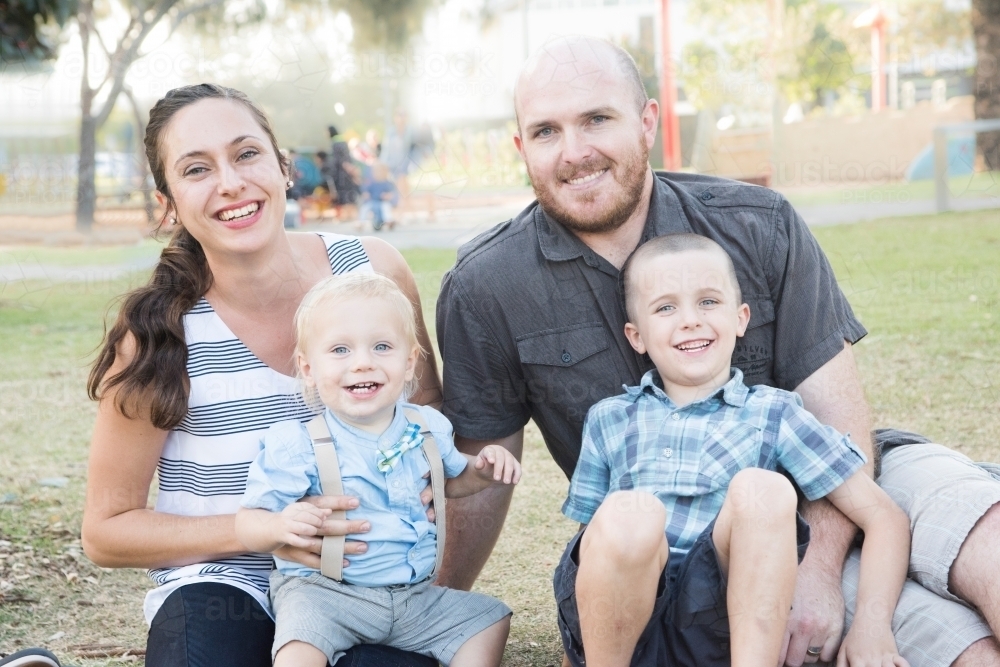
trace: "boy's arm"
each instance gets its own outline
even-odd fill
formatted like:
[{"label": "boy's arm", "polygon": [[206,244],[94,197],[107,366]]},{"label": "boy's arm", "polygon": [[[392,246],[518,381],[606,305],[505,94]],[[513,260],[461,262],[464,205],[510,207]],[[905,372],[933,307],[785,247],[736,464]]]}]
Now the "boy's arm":
[{"label": "boy's arm", "polygon": [[325,518],[331,514],[331,510],[318,508],[309,503],[299,502],[288,506],[280,514],[264,509],[251,509],[241,506],[236,515],[236,535],[252,552],[269,553],[285,545],[301,548],[309,548],[312,541],[306,538],[317,536]]},{"label": "boy's arm", "polygon": [[880,659],[887,654],[898,654],[891,630],[891,620],[907,573],[910,548],[910,529],[908,517],[863,470],[856,473],[827,496],[834,505],[865,533],[860,565],[860,573],[855,617],[841,650],[849,662],[859,659],[868,658],[878,664],[886,664]]},{"label": "boy's arm", "polygon": [[511,452],[504,448],[496,445],[488,445],[481,450],[478,456],[474,457],[467,454],[461,454],[467,461],[467,465],[459,475],[445,481],[445,498],[459,498],[475,494],[495,484],[504,484],[513,485],[519,482],[521,474],[520,464]]}]

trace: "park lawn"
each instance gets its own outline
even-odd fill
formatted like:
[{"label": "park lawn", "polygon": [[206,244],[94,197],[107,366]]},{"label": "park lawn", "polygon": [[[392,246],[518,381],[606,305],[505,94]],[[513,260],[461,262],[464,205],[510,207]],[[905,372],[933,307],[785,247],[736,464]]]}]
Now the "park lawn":
[{"label": "park lawn", "polygon": [[[0,293],[0,479],[0,557],[0,654],[31,645],[47,645],[73,664],[85,666],[119,663],[74,657],[71,645],[99,643],[142,648],[145,631],[140,605],[149,580],[138,570],[104,570],[89,563],[78,546],[85,481],[87,450],[95,409],[84,393],[88,364],[103,332],[102,318],[115,296],[143,278],[137,274],[128,279],[66,283],[43,281],[7,284]],[[993,414],[1000,406],[1000,265],[1000,219],[992,211],[876,222],[815,230],[856,312],[871,332],[855,349],[876,424],[910,428],[955,447],[977,459],[1000,460],[1000,421]],[[504,665],[558,665],[560,652],[550,578],[563,547],[577,527],[558,513],[568,483],[548,456],[536,428],[529,426],[524,455],[525,477],[516,495],[502,537],[476,588],[504,599],[516,612]],[[432,332],[433,305],[441,277],[454,261],[454,250],[412,250],[404,253],[414,270]],[[132,258],[106,250],[99,253],[45,249],[43,265],[93,265],[97,260],[126,263]],[[6,256],[39,259],[31,249],[16,249]],[[64,477],[66,486],[42,486],[39,481]]]}]

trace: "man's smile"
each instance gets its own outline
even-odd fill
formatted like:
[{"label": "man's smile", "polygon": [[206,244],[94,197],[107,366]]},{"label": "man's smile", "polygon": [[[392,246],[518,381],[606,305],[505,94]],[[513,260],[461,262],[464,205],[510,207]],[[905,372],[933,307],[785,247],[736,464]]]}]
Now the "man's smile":
[{"label": "man's smile", "polygon": [[597,170],[576,178],[566,180],[567,183],[571,185],[582,185],[590,182],[598,178],[609,170],[605,168],[603,169]]}]

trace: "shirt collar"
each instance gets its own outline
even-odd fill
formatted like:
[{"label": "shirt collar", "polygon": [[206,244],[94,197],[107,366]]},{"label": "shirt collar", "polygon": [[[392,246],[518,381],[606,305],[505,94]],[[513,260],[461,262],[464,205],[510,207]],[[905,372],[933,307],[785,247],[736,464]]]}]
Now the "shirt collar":
[{"label": "shirt collar", "polygon": [[[731,406],[739,408],[743,407],[749,394],[749,390],[743,382],[743,374],[739,368],[732,367],[730,373],[730,380],[711,394],[688,405],[693,405],[719,398]],[[657,370],[653,369],[644,374],[639,385],[630,387],[623,386],[627,395],[636,400],[644,393],[651,394],[673,406],[673,402],[667,395],[662,387],[662,381]]]},{"label": "shirt collar", "polygon": [[346,423],[332,413],[329,408],[325,408],[325,415],[328,426],[335,439],[346,437],[353,443],[357,443],[371,448],[382,449],[392,446],[401,438],[409,421],[406,419],[401,401],[396,404],[393,419],[385,431],[379,436]]},{"label": "shirt collar", "polygon": [[[668,184],[654,172],[654,177],[649,209],[640,245],[651,239],[665,234],[687,232],[691,231],[687,218],[677,196]],[[567,261],[580,257],[596,259],[596,254],[574,234],[554,219],[536,203],[532,212],[537,230],[540,248],[544,257],[549,261]]]}]

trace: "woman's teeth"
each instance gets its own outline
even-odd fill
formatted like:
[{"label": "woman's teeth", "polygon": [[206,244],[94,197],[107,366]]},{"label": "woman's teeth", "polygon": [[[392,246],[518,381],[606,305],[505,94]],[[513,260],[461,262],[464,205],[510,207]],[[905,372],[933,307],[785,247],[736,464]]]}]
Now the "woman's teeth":
[{"label": "woman's teeth", "polygon": [[259,208],[259,203],[253,202],[239,209],[232,209],[224,211],[219,214],[219,218],[223,221],[229,221],[238,218],[246,217],[256,212]]},{"label": "woman's teeth", "polygon": [[597,178],[607,171],[607,169],[601,169],[603,170],[595,171],[588,175],[567,181],[570,185],[578,185],[586,183],[591,181]]}]

